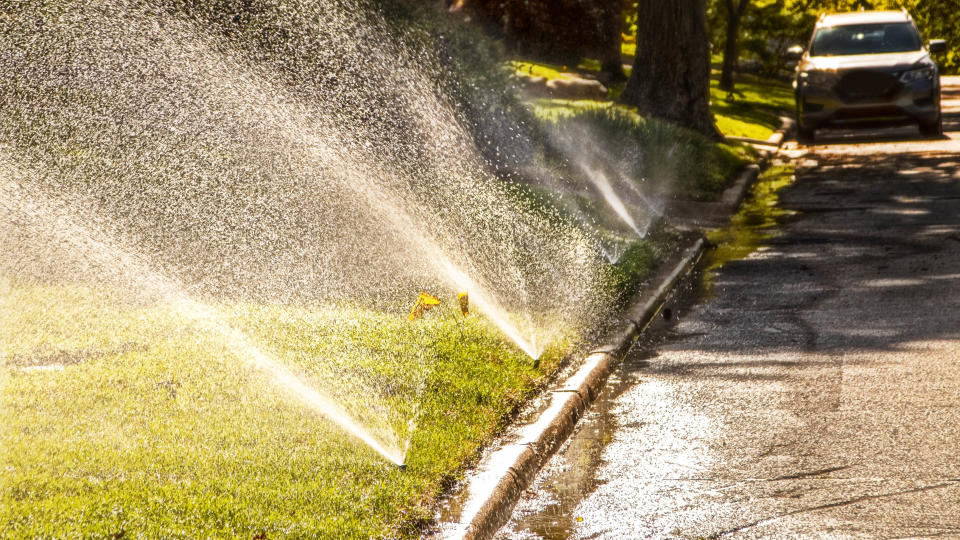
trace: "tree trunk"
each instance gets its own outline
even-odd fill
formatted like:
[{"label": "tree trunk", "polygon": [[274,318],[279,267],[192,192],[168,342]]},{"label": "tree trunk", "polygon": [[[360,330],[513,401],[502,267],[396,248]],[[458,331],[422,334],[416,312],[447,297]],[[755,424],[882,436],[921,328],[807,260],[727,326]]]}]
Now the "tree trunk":
[{"label": "tree trunk", "polygon": [[710,55],[706,23],[706,0],[640,0],[637,34],[637,51],[632,72],[621,98],[624,103],[637,106],[642,114],[661,118],[699,132],[715,140],[722,140],[709,108]]},{"label": "tree trunk", "polygon": [[726,0],[727,16],[726,39],[723,60],[723,64],[719,86],[721,89],[732,92],[735,88],[734,73],[737,65],[739,53],[739,29],[742,17],[750,0],[739,0],[739,3],[732,0]]},{"label": "tree trunk", "polygon": [[623,0],[614,0],[606,2],[603,18],[603,33],[606,37],[602,57],[601,70],[608,83],[625,81],[627,77],[623,69],[621,45],[622,45],[621,33],[623,21]]}]

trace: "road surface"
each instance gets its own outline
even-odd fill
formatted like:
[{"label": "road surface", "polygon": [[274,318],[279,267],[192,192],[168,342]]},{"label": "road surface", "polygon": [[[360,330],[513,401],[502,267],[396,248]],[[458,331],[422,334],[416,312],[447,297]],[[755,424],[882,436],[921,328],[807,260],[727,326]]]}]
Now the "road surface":
[{"label": "road surface", "polygon": [[787,146],[785,152],[798,167],[796,181],[780,192],[780,207],[790,212],[758,250],[715,271],[707,297],[673,305],[674,316],[633,351],[569,443],[549,464],[497,538],[879,538],[960,537],[960,79],[951,79],[945,89],[947,135],[939,139],[921,139],[915,128],[819,133],[815,147]]}]

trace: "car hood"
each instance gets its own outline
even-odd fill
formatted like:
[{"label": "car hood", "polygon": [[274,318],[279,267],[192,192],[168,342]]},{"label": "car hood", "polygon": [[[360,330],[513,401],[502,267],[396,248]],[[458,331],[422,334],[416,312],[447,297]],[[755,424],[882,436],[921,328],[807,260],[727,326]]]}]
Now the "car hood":
[{"label": "car hood", "polygon": [[846,71],[852,69],[873,69],[887,71],[901,71],[923,62],[929,62],[929,56],[925,50],[900,53],[873,54],[863,55],[806,57],[799,67],[803,71],[809,70]]}]

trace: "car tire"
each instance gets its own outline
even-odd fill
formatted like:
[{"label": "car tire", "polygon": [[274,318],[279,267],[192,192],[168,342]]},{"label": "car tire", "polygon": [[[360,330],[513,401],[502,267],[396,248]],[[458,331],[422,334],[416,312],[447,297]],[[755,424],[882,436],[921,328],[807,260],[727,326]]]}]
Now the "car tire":
[{"label": "car tire", "polygon": [[942,113],[938,113],[937,119],[933,122],[927,123],[920,122],[919,129],[923,136],[932,137],[943,136]]}]

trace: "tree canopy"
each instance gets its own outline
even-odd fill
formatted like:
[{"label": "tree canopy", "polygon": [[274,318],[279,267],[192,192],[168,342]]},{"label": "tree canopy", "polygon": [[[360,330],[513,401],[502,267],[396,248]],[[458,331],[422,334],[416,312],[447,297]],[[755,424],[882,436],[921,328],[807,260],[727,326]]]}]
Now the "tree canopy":
[{"label": "tree canopy", "polygon": [[[895,10],[906,9],[914,19],[926,39],[946,39],[950,51],[936,59],[946,73],[960,72],[960,10],[955,0],[740,0],[750,2],[737,24],[736,40],[739,52],[732,62],[740,58],[748,60],[766,74],[771,75],[782,71],[784,50],[793,45],[805,45],[819,13],[863,10]],[[710,0],[708,14],[711,41],[715,51],[726,50],[730,16],[730,0]]]}]

